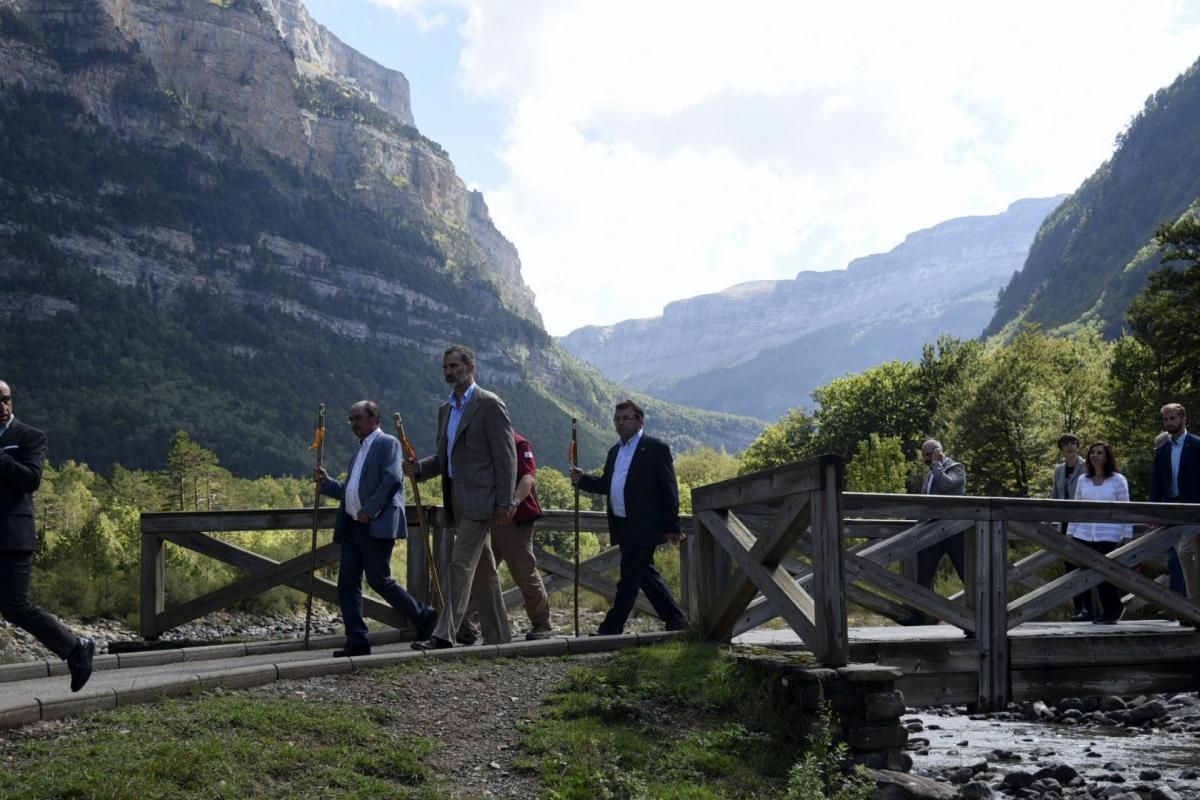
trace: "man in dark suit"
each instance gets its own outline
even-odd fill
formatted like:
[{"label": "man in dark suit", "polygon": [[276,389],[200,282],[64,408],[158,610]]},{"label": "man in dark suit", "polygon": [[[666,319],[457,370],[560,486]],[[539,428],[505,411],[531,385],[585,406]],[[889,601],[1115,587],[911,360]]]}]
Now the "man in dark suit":
[{"label": "man in dark suit", "polygon": [[390,562],[395,540],[407,537],[400,443],[380,429],[380,412],[376,402],[365,400],[352,405],[348,421],[360,444],[351,460],[348,478],[344,484],[330,477],[322,467],[314,468],[314,478],[322,494],[342,500],[335,524],[334,541],[341,545],[338,581],[338,595],[346,636],[345,647],[333,652],[334,657],[368,655],[371,651],[367,625],[362,614],[362,578],[365,573],[369,586],[416,627],[418,640],[427,637],[433,627],[437,612],[414,598],[391,575]]},{"label": "man in dark suit", "polygon": [[[1150,491],[1150,502],[1200,503],[1200,437],[1188,432],[1186,428],[1186,410],[1178,402],[1162,406],[1161,412],[1163,427],[1169,438],[1156,448]],[[1197,539],[1190,537],[1178,544],[1177,551],[1188,598],[1195,600],[1200,590],[1200,571],[1197,564]]]},{"label": "man in dark suit", "polygon": [[609,450],[602,476],[585,475],[577,466],[572,468],[570,478],[582,491],[607,495],[607,514],[610,531],[621,552],[620,574],[613,604],[597,632],[602,635],[621,634],[641,589],[669,631],[687,628],[686,614],[675,601],[665,581],[654,565],[655,549],[666,541],[676,545],[682,538],[678,515],[678,487],[669,446],[662,441],[643,434],[644,412],[633,400],[625,400],[615,406],[614,425],[621,441]]},{"label": "man in dark suit", "polygon": [[[443,477],[443,501],[456,527],[450,567],[448,601],[430,638],[413,643],[414,649],[424,650],[450,648],[466,614],[474,583],[476,605],[484,641],[489,644],[508,643],[511,635],[490,539],[492,526],[511,523],[515,509],[516,453],[512,424],[505,405],[498,396],[478,386],[474,381],[475,353],[461,344],[446,349],[443,358],[443,379],[454,388],[447,401],[439,409],[436,453],[418,461],[404,461],[404,473],[423,481],[439,475]],[[476,579],[477,569],[484,573]]]},{"label": "man in dark suit", "polygon": [[40,485],[47,448],[46,434],[19,421],[14,417],[12,392],[7,383],[0,380],[0,614],[9,622],[31,633],[46,647],[67,662],[71,678],[71,690],[77,692],[86,684],[93,671],[94,642],[85,637],[77,637],[52,615],[32,603],[30,592],[33,556],[36,546],[33,495]]}]

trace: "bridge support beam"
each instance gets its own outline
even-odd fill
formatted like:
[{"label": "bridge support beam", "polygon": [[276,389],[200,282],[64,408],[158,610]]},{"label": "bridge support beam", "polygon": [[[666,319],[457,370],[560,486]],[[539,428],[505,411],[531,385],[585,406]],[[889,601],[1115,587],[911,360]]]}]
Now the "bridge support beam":
[{"label": "bridge support beam", "polygon": [[974,532],[974,582],[974,603],[978,660],[978,697],[975,710],[982,712],[998,711],[1006,708],[1010,695],[1010,662],[1007,611],[1007,531],[1004,522],[993,520],[976,521]]}]

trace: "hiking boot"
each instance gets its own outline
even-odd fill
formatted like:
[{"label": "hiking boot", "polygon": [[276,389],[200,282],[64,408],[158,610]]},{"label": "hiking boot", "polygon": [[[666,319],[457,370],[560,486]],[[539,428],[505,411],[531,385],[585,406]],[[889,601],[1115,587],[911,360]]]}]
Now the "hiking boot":
[{"label": "hiking boot", "polygon": [[539,640],[549,638],[555,635],[555,631],[549,622],[543,622],[534,625],[525,635],[525,639],[529,641]]}]

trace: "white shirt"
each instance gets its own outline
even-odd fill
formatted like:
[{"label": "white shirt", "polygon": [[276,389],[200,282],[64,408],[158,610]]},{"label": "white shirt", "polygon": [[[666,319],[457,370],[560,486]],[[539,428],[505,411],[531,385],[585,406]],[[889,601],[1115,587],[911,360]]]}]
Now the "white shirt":
[{"label": "white shirt", "polygon": [[359,493],[359,487],[363,463],[365,462],[371,446],[383,432],[378,428],[362,441],[353,461],[350,475],[344,489],[344,505],[345,511],[350,518],[357,519],[358,514],[362,509]]},{"label": "white shirt", "polygon": [[[1114,473],[1098,486],[1094,484],[1092,478],[1085,474],[1080,477],[1076,486],[1074,500],[1130,502],[1128,484],[1124,476],[1119,473]],[[1068,528],[1068,535],[1085,541],[1100,542],[1117,542],[1132,538],[1132,524],[1104,522],[1070,522]]]},{"label": "white shirt", "polygon": [[640,429],[633,437],[620,445],[615,461],[609,489],[609,494],[614,516],[622,518],[627,517],[624,494],[625,484],[631,462],[642,434]]}]

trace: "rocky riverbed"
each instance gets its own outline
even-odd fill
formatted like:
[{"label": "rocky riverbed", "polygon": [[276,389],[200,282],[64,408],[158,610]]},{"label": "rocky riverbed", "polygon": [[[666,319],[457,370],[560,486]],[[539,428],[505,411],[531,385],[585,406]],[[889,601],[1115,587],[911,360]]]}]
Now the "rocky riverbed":
[{"label": "rocky riverbed", "polygon": [[966,799],[1014,797],[1023,800],[1200,800],[1200,697],[1195,692],[1132,698],[1109,697],[1065,698],[1054,705],[1038,702],[1013,705],[1008,712],[969,716],[962,708],[910,709],[903,721],[909,731],[909,751],[914,760],[913,772],[950,785]]}]

